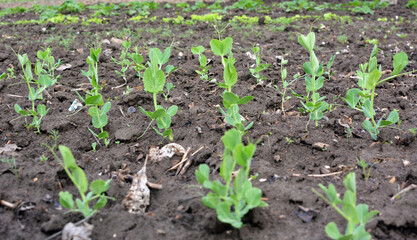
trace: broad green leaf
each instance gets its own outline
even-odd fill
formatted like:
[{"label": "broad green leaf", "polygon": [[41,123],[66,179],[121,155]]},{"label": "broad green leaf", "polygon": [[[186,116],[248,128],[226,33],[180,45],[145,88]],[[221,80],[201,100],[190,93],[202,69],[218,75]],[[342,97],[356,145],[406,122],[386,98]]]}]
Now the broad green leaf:
[{"label": "broad green leaf", "polygon": [[150,93],[157,93],[163,91],[163,90],[165,83],[165,75],[162,70],[158,69],[158,70],[151,71],[153,69],[149,68],[145,70],[143,77],[144,86],[145,90],[146,91]]},{"label": "broad green leaf", "polygon": [[371,53],[371,57],[375,57],[377,54],[379,50],[376,44],[375,44]]},{"label": "broad green leaf", "polygon": [[169,74],[172,72],[176,69],[173,65],[167,65],[166,68],[166,72]]},{"label": "broad green leaf", "polygon": [[196,179],[198,183],[202,184],[206,181],[209,181],[209,173],[210,169],[208,165],[206,164],[200,164],[199,167],[199,169],[195,171],[195,173]]},{"label": "broad green leaf", "polygon": [[237,219],[233,216],[234,214],[230,212],[230,205],[229,207],[226,203],[222,202],[217,206],[216,210],[218,217],[218,219],[222,222],[231,224],[233,227],[238,228],[238,229],[242,227],[243,223],[239,220],[241,219]]},{"label": "broad green leaf", "polygon": [[124,41],[123,40],[122,46],[127,49],[130,47],[131,43],[132,42]]},{"label": "broad green leaf", "polygon": [[214,55],[220,56],[224,56],[228,54],[231,50],[232,49],[233,39],[229,37],[228,37],[221,41],[216,39],[212,39],[210,42],[211,49]]},{"label": "broad green leaf", "polygon": [[368,72],[370,73],[377,69],[377,58],[375,57],[371,57],[369,61],[369,68]]},{"label": "broad green leaf", "polygon": [[225,61],[226,63],[224,70],[224,80],[225,84],[229,87],[232,87],[237,81],[237,72],[234,65],[234,59],[230,58]]},{"label": "broad green leaf", "polygon": [[340,239],[342,236],[338,229],[336,224],[333,222],[331,222],[325,227],[325,231],[328,236],[332,239]]},{"label": "broad green leaf", "polygon": [[216,209],[220,202],[219,196],[214,194],[214,193],[211,192],[202,198],[202,200],[203,204],[208,207],[214,209]]},{"label": "broad green leaf", "polygon": [[157,118],[157,125],[159,129],[168,129],[170,127],[171,123],[171,119],[170,115],[166,114]]},{"label": "broad green leaf", "polygon": [[226,108],[230,108],[233,104],[238,104],[239,100],[240,100],[238,96],[231,92],[225,92],[223,96],[223,104]]},{"label": "broad green leaf", "polygon": [[213,182],[212,189],[217,195],[221,196],[225,196],[228,194],[226,193],[227,189],[226,186],[222,184],[219,180],[217,180]]},{"label": "broad green leaf", "polygon": [[154,112],[153,113],[149,112],[146,112],[145,114],[146,116],[146,113],[151,113],[150,117],[151,117],[152,120],[159,118],[165,115],[166,114],[165,109],[161,108],[163,109],[158,109]]},{"label": "broad green leaf", "polygon": [[235,129],[230,129],[232,130],[227,131],[222,138],[222,141],[225,147],[225,149],[228,149],[233,150],[238,143],[239,145],[242,141],[241,142],[242,133],[239,131]]},{"label": "broad green leaf", "polygon": [[59,195],[59,201],[62,206],[69,209],[74,209],[74,204],[73,195],[71,193],[64,191],[66,192],[60,192]]},{"label": "broad green leaf", "polygon": [[169,116],[174,116],[176,114],[178,110],[178,106],[174,105],[173,105],[171,106],[170,106],[166,112]]},{"label": "broad green leaf", "polygon": [[69,168],[74,168],[79,167],[76,164],[75,160],[69,148],[65,146],[61,145],[59,146],[59,150],[63,159],[65,166]]},{"label": "broad green leaf", "polygon": [[91,190],[93,194],[98,195],[107,191],[108,190],[108,186],[106,186],[106,182],[104,180],[100,179],[93,181],[90,185],[90,190]]},{"label": "broad green leaf", "polygon": [[236,104],[241,105],[245,104],[254,99],[254,97],[252,96],[246,96],[242,98],[238,101],[238,103]]},{"label": "broad green leaf", "polygon": [[80,192],[85,193],[88,189],[88,182],[86,176],[84,172],[81,168],[77,166],[76,168],[71,168],[73,176],[73,179],[72,179],[75,185],[76,185]]},{"label": "broad green leaf", "polygon": [[247,177],[243,168],[241,168],[236,176],[234,180],[234,189],[237,195],[238,194],[242,191],[243,184],[244,186],[245,181],[247,181]]},{"label": "broad green leaf", "polygon": [[50,86],[52,82],[49,76],[45,74],[41,74],[38,79],[38,83],[43,86],[48,87]]},{"label": "broad green leaf", "polygon": [[344,180],[344,184],[346,188],[354,193],[356,193],[356,183],[355,174],[356,173],[352,172],[350,173],[346,176]]},{"label": "broad green leaf", "polygon": [[318,60],[316,55],[312,50],[310,54],[310,59],[312,70],[313,72],[317,72],[319,69],[319,60]]},{"label": "broad green leaf", "polygon": [[166,64],[169,60],[171,53],[171,49],[172,48],[168,47],[166,49],[165,47],[164,53],[163,53],[160,65],[162,65]]},{"label": "broad green leaf", "polygon": [[250,207],[251,208],[257,207],[261,202],[261,198],[262,194],[261,190],[258,188],[251,188],[246,192],[245,196],[247,203]]},{"label": "broad green leaf", "polygon": [[46,110],[46,106],[42,104],[41,104],[37,106],[37,111],[38,113],[41,117],[46,116],[46,115],[49,110],[50,109]]},{"label": "broad green leaf", "polygon": [[407,66],[408,62],[408,57],[406,53],[405,52],[401,52],[394,55],[393,60],[393,65],[394,69],[391,74],[392,75],[396,75],[403,71],[406,66]]},{"label": "broad green leaf", "polygon": [[371,101],[368,99],[366,99],[363,104],[362,109],[364,113],[365,117],[370,118],[371,118],[375,115],[375,111],[372,107]]},{"label": "broad green leaf", "polygon": [[205,50],[206,49],[202,46],[198,46],[196,47],[192,47],[191,52],[194,54],[200,54],[204,52]]},{"label": "broad green leaf", "polygon": [[232,156],[228,154],[226,154],[223,156],[223,160],[221,164],[220,171],[220,175],[226,182],[229,181],[232,176],[232,173],[234,169],[234,160]]},{"label": "broad green leaf", "polygon": [[324,83],[324,78],[325,77],[321,76],[317,78],[315,82],[315,86],[314,91],[317,91],[323,87]]},{"label": "broad green leaf", "polygon": [[355,108],[359,101],[359,98],[358,93],[362,91],[361,90],[354,88],[353,89],[349,89],[347,92],[345,101],[351,108]]},{"label": "broad green leaf", "polygon": [[249,161],[250,163],[250,158],[246,152],[244,147],[243,144],[239,144],[234,148],[233,153],[233,157],[236,162],[241,166],[244,168],[247,168],[248,166]]},{"label": "broad green leaf", "polygon": [[109,135],[107,131],[104,131],[99,134],[96,136],[100,139],[109,138]]},{"label": "broad green leaf", "polygon": [[358,224],[359,223],[359,219],[354,205],[347,203],[344,202],[342,208],[344,213],[348,219],[348,221],[354,223],[354,224]]},{"label": "broad green leaf", "polygon": [[94,210],[97,210],[103,208],[107,203],[107,199],[105,195],[101,195],[99,199],[94,206]]},{"label": "broad green leaf", "polygon": [[99,94],[92,96],[88,96],[85,100],[85,104],[88,105],[93,105],[98,106],[103,105],[104,101],[103,102],[103,98],[101,94]]},{"label": "broad green leaf", "polygon": [[29,112],[24,110],[22,110],[22,108],[17,104],[15,104],[14,107],[15,111],[20,114],[24,116],[29,116]]},{"label": "broad green leaf", "polygon": [[111,107],[111,102],[106,102],[101,108],[101,115],[103,115],[107,113],[107,111],[108,113]]},{"label": "broad green leaf", "polygon": [[381,72],[377,69],[375,69],[369,74],[369,78],[366,83],[365,86],[368,90],[371,90],[375,88],[381,76]]},{"label": "broad green leaf", "polygon": [[313,71],[312,69],[312,65],[311,62],[305,62],[303,65],[303,69],[306,74],[311,75],[312,75]]},{"label": "broad green leaf", "polygon": [[386,126],[394,124],[398,122],[399,121],[399,117],[398,110],[393,110],[389,115],[387,119],[382,121],[381,122],[381,126]]},{"label": "broad green leaf", "polygon": [[314,83],[311,77],[307,75],[305,76],[306,90],[308,92],[312,92],[314,89]]}]

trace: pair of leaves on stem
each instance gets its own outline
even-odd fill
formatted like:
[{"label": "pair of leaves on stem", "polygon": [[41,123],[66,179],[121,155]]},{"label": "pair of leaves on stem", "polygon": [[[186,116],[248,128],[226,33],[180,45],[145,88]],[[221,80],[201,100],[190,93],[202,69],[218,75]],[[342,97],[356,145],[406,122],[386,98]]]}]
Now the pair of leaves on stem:
[{"label": "pair of leaves on stem", "polygon": [[[203,203],[210,208],[215,209],[220,221],[231,224],[234,228],[240,228],[243,224],[241,220],[244,215],[251,209],[258,207],[264,207],[269,206],[261,200],[262,193],[260,189],[253,187],[248,178],[251,160],[256,148],[255,144],[251,143],[245,146],[241,139],[243,133],[233,128],[224,134],[222,141],[225,147],[223,159],[220,169],[220,176],[224,179],[225,185],[219,180],[211,182],[209,178],[209,167],[205,164],[201,164],[195,173],[197,181],[205,187],[213,191],[202,198]],[[236,167],[241,166],[232,184],[232,174]]]},{"label": "pair of leaves on stem", "polygon": [[225,92],[223,96],[223,102],[224,108],[225,106],[227,110],[226,112],[221,108],[219,106],[221,113],[225,116],[225,120],[231,125],[237,128],[239,131],[244,132],[252,127],[253,123],[254,122],[252,122],[245,127],[242,123],[242,117],[239,112],[239,105],[242,105],[247,103],[252,100],[253,100],[253,96],[246,96],[242,98],[231,92]]},{"label": "pair of leaves on stem", "polygon": [[[217,84],[221,87],[228,89],[228,91],[230,91],[232,86],[237,83],[237,72],[234,66],[235,60],[232,53],[232,49],[233,39],[229,37],[228,37],[223,40],[212,39],[210,42],[211,49],[214,55],[221,56],[222,60],[222,63],[224,67],[224,72],[223,76],[224,80],[224,83]],[[223,58],[227,55],[229,55],[228,58]]]},{"label": "pair of leaves on stem", "polygon": [[[345,234],[343,236],[339,231],[337,226],[334,222],[330,222],[326,227],[325,230],[328,236],[333,239],[342,240],[357,239],[370,240],[371,236],[365,229],[365,225],[373,219],[371,218],[380,213],[376,210],[369,212],[369,207],[365,204],[356,205],[356,186],[355,173],[352,172],[347,175],[344,181],[344,183],[346,190],[343,196],[343,201],[339,196],[333,184],[330,184],[328,188],[319,183],[319,186],[323,191],[325,193],[326,197],[317,192],[313,188],[313,191],[328,203],[340,214],[348,221]],[[342,210],[337,206],[342,203]]]},{"label": "pair of leaves on stem", "polygon": [[[78,189],[82,199],[77,198],[74,205],[73,195],[68,192],[60,192],[60,204],[64,207],[69,209],[72,211],[78,211],[82,213],[85,218],[92,216],[97,210],[105,206],[107,202],[107,198],[104,194],[109,188],[110,180],[105,181],[100,179],[92,182],[89,187],[90,192],[86,194],[88,187],[88,181],[84,172],[76,163],[74,158],[69,148],[64,146],[60,145],[59,150],[62,156],[64,165],[63,166],[66,172],[71,180]],[[92,210],[89,206],[89,202],[96,199],[98,199]]]}]

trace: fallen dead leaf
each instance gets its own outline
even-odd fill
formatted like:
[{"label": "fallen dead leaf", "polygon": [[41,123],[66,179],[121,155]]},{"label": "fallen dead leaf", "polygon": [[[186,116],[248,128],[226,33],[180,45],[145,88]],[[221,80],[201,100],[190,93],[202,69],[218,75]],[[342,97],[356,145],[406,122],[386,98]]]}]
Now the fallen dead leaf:
[{"label": "fallen dead leaf", "polygon": [[77,226],[71,222],[66,224],[63,230],[62,235],[62,240],[88,240],[92,239],[90,237],[92,233],[94,226],[90,224],[83,222],[85,223],[81,226]]},{"label": "fallen dead leaf", "polygon": [[147,185],[146,167],[147,161],[147,157],[145,163],[141,170],[134,175],[131,188],[130,188],[129,192],[125,198],[122,202],[124,207],[127,209],[129,213],[141,215],[145,214],[146,208],[150,203],[150,190]]},{"label": "fallen dead leaf", "polygon": [[158,162],[163,160],[168,159],[175,155],[181,155],[185,154],[185,148],[180,145],[176,143],[171,143],[166,145],[160,149],[157,147],[151,147],[149,151],[149,160],[154,162]]}]

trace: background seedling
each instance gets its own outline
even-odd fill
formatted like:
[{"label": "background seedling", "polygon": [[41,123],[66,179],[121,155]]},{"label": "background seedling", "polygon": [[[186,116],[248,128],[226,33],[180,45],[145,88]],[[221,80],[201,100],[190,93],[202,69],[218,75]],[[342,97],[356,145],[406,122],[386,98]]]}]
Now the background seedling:
[{"label": "background seedling", "polygon": [[6,164],[10,170],[16,177],[17,178],[21,177],[20,176],[21,169],[17,167],[15,157],[10,157],[12,158],[6,157],[2,157],[0,161]]},{"label": "background seedling", "polygon": [[[322,119],[324,114],[322,113],[327,109],[328,105],[324,100],[325,96],[321,97],[317,91],[323,87],[324,83],[324,77],[322,76],[324,72],[323,68],[323,64],[320,64],[319,61],[314,52],[315,38],[314,32],[310,32],[307,36],[301,34],[298,38],[298,41],[305,49],[309,51],[310,55],[310,61],[303,64],[303,68],[306,74],[305,78],[306,86],[307,96],[304,96],[305,103],[301,102],[304,108],[303,111],[308,112],[309,114],[309,120],[314,120],[318,127],[318,120]],[[310,93],[311,95],[311,101],[310,98]]]},{"label": "background seedling", "polygon": [[[110,179],[106,181],[99,179],[94,181],[89,184],[84,172],[76,163],[70,149],[65,146],[60,145],[59,149],[62,159],[58,157],[54,149],[47,144],[44,146],[47,146],[59,163],[64,169],[66,173],[78,190],[81,198],[76,198],[74,204],[74,198],[72,194],[66,191],[59,193],[59,201],[62,206],[74,212],[79,212],[83,214],[84,218],[90,217],[107,204],[107,199],[116,200],[105,195],[105,192],[109,189]],[[93,207],[92,209],[89,202],[96,201]],[[87,194],[88,186],[90,190]]]},{"label": "background seedling", "polygon": [[383,115],[377,122],[375,119],[376,113],[374,109],[374,99],[376,95],[375,90],[378,85],[392,79],[405,74],[408,74],[415,71],[401,73],[408,64],[408,57],[405,52],[401,52],[394,55],[393,60],[393,70],[390,77],[385,78],[381,80],[382,72],[380,64],[377,69],[377,60],[376,56],[378,52],[377,45],[374,45],[370,58],[368,62],[359,66],[360,70],[357,70],[357,76],[359,77],[358,84],[361,89],[354,88],[347,90],[346,98],[342,98],[351,108],[363,112],[366,118],[362,123],[362,127],[370,133],[371,137],[375,140],[377,140],[380,129],[385,127],[389,127],[395,124],[399,121],[399,117],[398,110],[393,110],[384,121],[385,115]]},{"label": "background seedling", "polygon": [[357,165],[362,168],[363,172],[363,175],[365,179],[366,183],[367,183],[370,176],[370,174],[372,166],[369,164],[363,159],[359,160],[357,160]]},{"label": "background seedling", "polygon": [[[373,220],[372,217],[378,214],[379,212],[375,210],[370,212],[368,211],[369,207],[365,204],[356,205],[356,186],[355,173],[351,172],[345,178],[344,183],[346,190],[343,196],[343,202],[340,198],[333,184],[330,184],[328,188],[319,183],[319,186],[325,194],[325,196],[313,189],[311,190],[320,197],[327,203],[333,207],[340,215],[348,221],[345,234],[340,233],[335,222],[330,222],[325,229],[327,235],[332,239],[342,240],[353,239],[371,240],[371,236],[365,229],[366,224]],[[338,204],[342,204],[342,208],[339,208]]]},{"label": "background seedling", "polygon": [[227,90],[223,94],[223,105],[228,110],[224,111],[220,106],[219,108],[221,112],[225,117],[225,120],[231,125],[238,129],[239,131],[244,132],[251,128],[253,124],[253,122],[249,124],[245,127],[242,122],[243,122],[244,118],[243,119],[239,112],[239,106],[247,103],[253,99],[253,96],[246,96],[241,98],[237,95],[232,92],[232,87],[236,84],[237,80],[237,73],[234,64],[236,59],[233,57],[232,48],[233,38],[228,37],[223,40],[212,39],[210,43],[212,52],[216,55],[221,57],[221,60],[224,68],[224,72],[223,76],[224,80],[224,83],[218,83],[218,86]]},{"label": "background seedling", "polygon": [[[260,189],[253,187],[251,181],[248,180],[251,160],[256,148],[255,144],[251,143],[245,146],[241,141],[242,132],[233,129],[226,132],[222,139],[225,148],[224,150],[223,161],[220,168],[220,175],[224,182],[223,184],[220,180],[210,181],[209,176],[209,166],[205,164],[201,164],[195,173],[197,181],[206,188],[212,190],[206,196],[202,198],[203,203],[208,207],[216,210],[219,221],[231,224],[234,228],[241,228],[243,224],[241,220],[244,215],[250,210],[256,207],[265,207],[269,205],[261,200],[262,193]],[[235,171],[236,167],[240,167],[236,176],[233,181],[232,173]]]},{"label": "background seedling", "polygon": [[262,64],[261,61],[261,52],[260,48],[256,46],[256,47],[253,48],[253,50],[256,60],[255,58],[255,63],[254,68],[249,68],[250,71],[253,77],[255,77],[257,81],[257,83],[262,84],[266,78],[260,74],[260,72],[268,69],[268,67],[272,64]]},{"label": "background seedling", "polygon": [[42,118],[46,116],[49,110],[44,104],[35,105],[36,100],[43,100],[42,92],[46,90],[49,87],[55,84],[60,77],[59,75],[55,76],[54,72],[56,68],[60,65],[60,60],[57,62],[55,62],[55,58],[51,55],[52,49],[48,48],[43,51],[39,50],[37,53],[37,58],[35,67],[34,72],[36,77],[33,75],[31,63],[26,53],[22,55],[17,54],[18,59],[23,71],[22,77],[27,85],[29,92],[28,98],[32,103],[31,109],[23,109],[20,105],[16,104],[14,106],[15,111],[24,117],[31,116],[33,117],[32,123],[28,124],[25,117],[26,125],[27,129],[34,127],[37,133],[40,133],[40,127]]},{"label": "background seedling", "polygon": [[103,86],[100,85],[98,75],[98,63],[101,51],[101,48],[96,49],[90,48],[90,56],[88,56],[86,61],[89,66],[88,73],[82,70],[82,74],[88,78],[93,88],[91,91],[87,92],[86,98],[84,99],[79,95],[80,99],[89,107],[89,113],[92,118],[92,123],[95,128],[100,129],[100,133],[96,134],[93,130],[89,129],[92,134],[99,139],[104,141],[106,148],[110,142],[109,136],[107,131],[104,131],[104,127],[107,125],[108,121],[107,113],[109,112],[111,107],[111,103],[109,102],[104,103],[103,96],[99,92]]},{"label": "background seedling", "polygon": [[[171,142],[173,139],[172,129],[169,129],[171,125],[171,117],[175,115],[178,110],[178,106],[174,105],[170,106],[167,110],[161,106],[157,104],[157,94],[162,93],[165,85],[166,77],[165,73],[161,70],[162,66],[168,62],[171,52],[171,48],[167,47],[162,54],[161,49],[155,48],[149,49],[149,54],[150,62],[147,63],[148,67],[145,71],[143,75],[144,88],[146,92],[153,94],[154,112],[147,111],[141,107],[139,107],[142,112],[152,120],[148,126],[145,131],[139,138],[145,134],[149,127],[155,119],[157,122],[157,127],[164,131],[161,133],[158,129],[154,128],[155,132],[164,137],[168,137]],[[166,68],[167,74],[171,73],[175,68],[169,64]],[[169,91],[174,86],[169,86],[170,88],[166,96],[168,95]]]},{"label": "background seedling", "polygon": [[127,84],[126,73],[128,69],[131,64],[130,60],[126,57],[128,57],[127,55],[129,51],[130,45],[131,47],[131,42],[125,41],[123,41],[122,46],[123,48],[121,52],[120,58],[119,60],[112,57],[111,58],[115,63],[121,66],[121,70],[120,71],[116,70],[114,71],[123,78],[124,82],[125,83],[121,85],[116,87],[116,88],[121,87]]},{"label": "background seedling", "polygon": [[286,81],[287,75],[287,69],[283,66],[288,63],[288,60],[284,60],[283,56],[281,59],[281,71],[280,69],[281,74],[281,91],[280,88],[276,85],[274,85],[275,89],[280,93],[281,97],[281,110],[284,115],[285,113],[285,102],[286,102],[293,97],[289,96],[287,96],[287,90],[292,90],[289,86],[294,83],[297,79],[298,76],[296,76],[295,75],[294,80],[290,81],[291,82]]},{"label": "background seedling", "polygon": [[200,70],[196,70],[196,73],[200,75],[200,79],[205,80],[209,80],[208,75],[208,70],[212,67],[209,65],[207,65],[207,59],[205,55],[203,54],[205,50],[206,49],[202,46],[192,47],[191,51],[193,54],[197,54],[198,56],[199,63],[200,67]]}]

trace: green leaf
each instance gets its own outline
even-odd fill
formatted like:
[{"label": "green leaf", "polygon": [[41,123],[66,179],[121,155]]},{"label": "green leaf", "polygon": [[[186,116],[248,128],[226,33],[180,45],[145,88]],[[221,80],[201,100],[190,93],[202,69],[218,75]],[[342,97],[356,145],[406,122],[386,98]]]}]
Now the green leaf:
[{"label": "green leaf", "polygon": [[109,138],[109,135],[107,131],[104,131],[97,135],[98,138],[101,139]]},{"label": "green leaf", "polygon": [[166,78],[165,75],[162,70],[158,69],[152,69],[152,67],[147,69],[146,69],[143,76],[144,87],[146,92],[153,93],[157,93],[163,91],[163,86],[164,88]]},{"label": "green leaf", "polygon": [[346,176],[344,180],[344,184],[346,188],[354,193],[356,193],[356,185],[355,174],[356,173],[352,172],[350,173]]},{"label": "green leaf", "polygon": [[91,190],[93,194],[98,195],[107,191],[109,187],[108,183],[107,186],[105,180],[99,179],[94,181],[90,184],[90,190]]},{"label": "green leaf", "polygon": [[228,54],[231,50],[232,49],[233,39],[229,37],[227,37],[227,38],[221,41],[216,39],[212,39],[210,42],[211,49],[214,55],[220,56],[224,56]]},{"label": "green leaf", "polygon": [[223,157],[223,160],[220,167],[220,176],[227,182],[231,179],[233,170],[234,170],[234,160],[232,156],[227,154],[226,153]]},{"label": "green leaf", "polygon": [[371,53],[371,58],[376,56],[379,50],[376,44],[375,44]]},{"label": "green leaf", "polygon": [[85,100],[85,104],[88,105],[93,105],[98,106],[103,105],[104,101],[103,102],[103,98],[101,94],[99,94],[92,96],[88,96]]},{"label": "green leaf", "polygon": [[245,196],[247,203],[250,207],[250,208],[254,208],[260,205],[261,201],[262,192],[261,191],[259,188],[251,188],[246,192]]},{"label": "green leaf", "polygon": [[46,116],[46,115],[49,110],[50,109],[46,110],[46,106],[42,104],[41,104],[37,106],[37,110],[38,114],[42,117]]},{"label": "green leaf", "polygon": [[74,168],[79,167],[76,164],[75,160],[72,154],[70,149],[68,147],[61,145],[59,146],[59,150],[63,159],[65,166],[69,168]]},{"label": "green leaf", "polygon": [[69,209],[74,209],[74,205],[73,196],[71,193],[64,191],[66,192],[60,192],[59,195],[59,201],[62,206]]},{"label": "green leaf", "polygon": [[228,205],[224,202],[222,202],[217,206],[216,210],[218,217],[218,219],[222,222],[231,224],[233,227],[237,228],[241,228],[243,224],[240,220],[241,219],[235,219],[233,216],[233,215],[230,210],[230,206]]},{"label": "green leaf", "polygon": [[399,121],[399,117],[398,110],[395,110],[391,111],[391,112],[386,120],[381,121],[381,126],[386,126],[394,124],[398,122]]},{"label": "green leaf", "polygon": [[325,231],[328,236],[332,239],[340,239],[342,236],[338,229],[336,224],[334,222],[330,222],[325,228]]},{"label": "green leaf", "polygon": [[239,144],[234,148],[233,153],[233,157],[238,164],[244,168],[245,168],[249,167],[250,163],[250,156],[246,153],[245,148],[243,145],[244,144]]},{"label": "green leaf", "polygon": [[245,181],[248,181],[247,178],[245,171],[243,168],[241,168],[236,176],[234,180],[234,189],[237,194],[241,192],[244,185]]},{"label": "green leaf", "polygon": [[226,108],[230,108],[233,104],[238,104],[239,100],[240,100],[238,96],[231,92],[225,92],[223,95],[223,104]]},{"label": "green leaf", "polygon": [[242,141],[241,142],[242,133],[239,131],[235,129],[230,129],[232,130],[227,131],[221,139],[225,147],[225,149],[229,149],[232,150],[234,149],[236,145],[240,144]]},{"label": "green leaf", "polygon": [[381,72],[377,69],[375,69],[369,74],[369,78],[366,83],[365,86],[368,90],[371,90],[375,88],[381,76]]},{"label": "green leaf", "polygon": [[195,171],[195,173],[196,179],[198,183],[202,184],[206,181],[209,181],[209,173],[210,169],[208,165],[206,164],[200,164],[199,167],[199,169]]},{"label": "green leaf", "polygon": [[219,196],[215,195],[215,194],[211,192],[206,195],[208,196],[203,197],[202,200],[203,204],[208,207],[214,209],[216,209],[220,202]]},{"label": "green leaf", "polygon": [[370,73],[377,69],[377,58],[375,57],[371,57],[369,61],[369,71],[368,69],[369,73]]},{"label": "green leaf", "polygon": [[202,46],[196,46],[198,47],[193,47],[191,48],[191,52],[194,54],[200,54],[204,52],[205,50],[206,49]]},{"label": "green leaf", "polygon": [[227,195],[227,187],[224,185],[218,180],[217,180],[215,181],[214,181],[212,185],[212,189],[217,195],[222,196],[222,197]]},{"label": "green leaf", "polygon": [[254,99],[254,97],[252,96],[246,96],[242,98],[238,101],[238,103],[236,104],[241,105],[245,104]]},{"label": "green leaf", "polygon": [[347,104],[352,108],[355,108],[358,103],[360,98],[359,99],[358,93],[362,91],[360,89],[352,88],[354,89],[349,89],[346,95],[346,99],[344,99]]},{"label": "green leaf", "polygon": [[237,72],[234,65],[234,59],[230,58],[226,60],[225,59],[226,66],[225,64],[224,73],[224,80],[225,84],[229,87],[232,87],[237,81]]},{"label": "green leaf", "polygon": [[151,117],[152,120],[159,118],[165,115],[166,114],[165,109],[161,108],[163,109],[158,109],[154,112],[153,113],[144,111],[147,113],[151,113],[150,117]]},{"label": "green leaf", "polygon": [[171,119],[170,115],[166,114],[157,118],[157,125],[159,129],[168,129],[170,127],[171,123]]},{"label": "green leaf", "polygon": [[172,117],[173,116],[177,113],[178,109],[178,106],[174,105],[170,106],[166,112],[168,115]]},{"label": "green leaf", "polygon": [[29,112],[24,110],[22,110],[22,108],[17,104],[15,104],[14,107],[15,111],[20,114],[24,116],[29,116]]},{"label": "green leaf", "polygon": [[391,74],[393,76],[398,74],[402,71],[403,71],[406,66],[407,66],[408,62],[408,57],[406,53],[405,52],[402,52],[395,54],[393,58],[393,65],[394,69]]},{"label": "green leaf", "polygon": [[73,178],[72,180],[73,182],[77,187],[80,192],[84,193],[87,191],[88,187],[88,182],[86,176],[84,172],[81,168],[77,166],[76,168],[71,168],[73,174]]},{"label": "green leaf", "polygon": [[97,210],[104,207],[107,203],[107,199],[105,195],[101,195],[99,199],[94,206],[94,210]]},{"label": "green leaf", "polygon": [[364,113],[364,115],[368,118],[373,118],[374,114],[375,116],[375,111],[372,107],[372,103],[371,102],[369,99],[366,99],[363,104],[362,109]]}]

